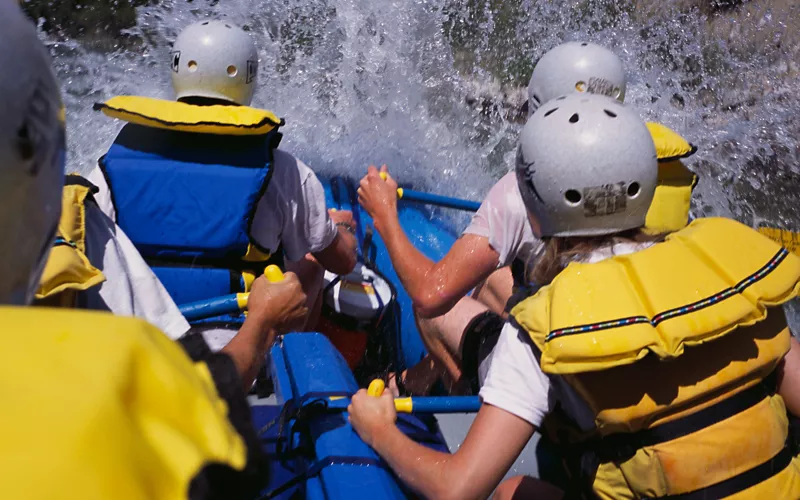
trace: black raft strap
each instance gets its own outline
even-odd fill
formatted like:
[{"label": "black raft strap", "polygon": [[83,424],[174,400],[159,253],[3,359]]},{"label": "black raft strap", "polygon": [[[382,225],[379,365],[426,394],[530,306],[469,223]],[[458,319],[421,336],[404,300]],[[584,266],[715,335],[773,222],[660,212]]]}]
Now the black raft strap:
[{"label": "black raft strap", "polygon": [[789,466],[794,456],[793,449],[787,442],[786,446],[771,459],[745,472],[713,485],[691,492],[667,496],[659,498],[670,500],[700,500],[725,498],[754,486],[772,477],[785,469]]},{"label": "black raft strap", "polygon": [[711,426],[729,418],[754,406],[776,392],[777,374],[774,370],[770,375],[757,384],[734,395],[722,401],[688,416],[648,429],[632,433],[624,433],[614,434],[586,442],[588,450],[595,452],[601,462],[613,461],[620,462],[627,460],[635,454],[638,449],[677,439]]}]

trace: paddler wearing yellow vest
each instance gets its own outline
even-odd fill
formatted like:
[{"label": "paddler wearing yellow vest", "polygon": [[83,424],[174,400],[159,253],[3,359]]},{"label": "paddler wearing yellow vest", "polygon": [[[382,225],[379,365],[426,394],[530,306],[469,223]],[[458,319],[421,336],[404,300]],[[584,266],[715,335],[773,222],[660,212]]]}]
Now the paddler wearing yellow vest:
[{"label": "paddler wearing yellow vest", "polygon": [[[407,371],[405,389],[412,394],[425,393],[441,374],[452,392],[477,391],[480,367],[496,339],[486,337],[484,333],[505,317],[514,282],[519,286],[527,286],[529,282],[527,274],[544,249],[543,242],[532,232],[513,172],[506,175],[492,188],[463,234],[441,261],[434,263],[418,251],[408,239],[398,223],[394,190],[396,186],[390,175],[384,183],[375,169],[370,169],[359,190],[360,202],[370,214],[387,247],[397,274],[414,302],[420,331],[433,363],[428,359]],[[626,79],[623,63],[617,55],[603,47],[588,42],[569,42],[551,49],[537,62],[528,87],[528,108],[530,115],[545,101],[570,93],[603,93],[622,101],[625,95]],[[657,231],[677,230],[685,226],[688,220],[692,189],[697,177],[683,165],[681,158],[692,154],[695,148],[673,131],[659,124],[648,123],[659,158],[659,178],[654,201],[647,215],[647,227]],[[474,289],[470,298],[464,296]]]},{"label": "paddler wearing yellow vest", "polygon": [[[782,305],[800,292],[800,258],[761,234],[733,220],[719,218],[697,219],[682,230],[658,234],[647,230],[646,223],[658,181],[658,162],[648,129],[632,109],[607,96],[573,94],[545,102],[528,121],[521,134],[516,160],[516,178],[535,236],[544,242],[545,251],[530,272],[543,287],[514,306],[490,357],[486,378],[479,393],[484,402],[463,444],[453,455],[438,453],[412,442],[396,428],[392,396],[370,397],[363,390],[353,397],[349,417],[360,436],[389,463],[398,476],[424,498],[485,498],[494,490],[528,440],[538,428],[552,435],[570,462],[569,498],[800,498],[800,462],[790,436],[786,413],[800,414],[799,346],[789,331]],[[547,492],[547,486],[531,478],[516,478],[498,488],[497,498]]]},{"label": "paddler wearing yellow vest", "polygon": [[[95,198],[103,211],[124,229],[179,305],[248,290],[253,277],[259,275],[270,262],[297,273],[309,298],[310,317],[301,329],[313,328],[321,306],[320,296],[324,269],[341,275],[351,272],[356,264],[355,224],[350,211],[327,212],[322,184],[311,169],[279,146],[283,121],[268,111],[249,107],[258,83],[258,52],[250,35],[228,21],[206,20],[187,27],[175,40],[168,65],[177,102],[134,96],[119,96],[94,106],[107,115],[127,122],[89,179],[100,188]],[[222,346],[228,339],[222,331],[219,341]]]},{"label": "paddler wearing yellow vest", "polygon": [[107,311],[117,315],[138,317],[155,325],[173,340],[187,334],[190,326],[164,287],[121,228],[105,215],[94,202],[93,194],[97,192],[97,188],[77,173],[65,176],[62,200],[61,215],[56,236],[35,297],[37,305]]},{"label": "paddler wearing yellow vest", "polygon": [[291,327],[306,316],[306,300],[296,276],[288,272],[282,282],[271,284],[261,277],[254,282],[249,302],[250,312],[240,332],[222,353],[212,354],[199,336],[188,336],[179,344],[145,321],[99,312],[30,306],[58,234],[65,161],[64,109],[47,50],[36,37],[36,29],[14,2],[1,1],[0,6],[0,174],[0,229],[4,234],[0,246],[0,322],[2,326],[0,357],[0,395],[4,404],[0,417],[0,497],[12,499],[119,499],[254,498],[268,477],[242,389],[251,383],[277,330]]}]

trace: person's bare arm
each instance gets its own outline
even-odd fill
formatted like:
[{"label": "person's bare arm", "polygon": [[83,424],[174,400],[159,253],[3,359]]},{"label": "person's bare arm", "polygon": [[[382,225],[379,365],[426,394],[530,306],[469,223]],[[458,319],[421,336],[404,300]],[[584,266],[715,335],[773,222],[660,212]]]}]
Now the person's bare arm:
[{"label": "person's bare arm", "polygon": [[788,411],[796,417],[800,417],[800,344],[793,336],[790,341],[790,349],[784,358],[778,386],[778,392],[784,400]]},{"label": "person's bare arm", "polygon": [[490,275],[496,269],[500,255],[489,243],[488,239],[480,236],[468,234],[458,239],[441,261],[435,263],[416,248],[408,238],[400,225],[396,204],[397,185],[390,176],[384,181],[375,167],[370,167],[369,172],[361,182],[359,190],[359,201],[373,218],[376,228],[384,241],[397,274],[411,298],[418,313],[425,318],[445,314],[457,301]]},{"label": "person's bare arm", "polygon": [[353,271],[357,261],[357,241],[354,234],[356,226],[350,211],[337,211],[335,212],[329,212],[329,215],[337,225],[338,233],[334,240],[328,247],[321,251],[313,254],[319,263],[327,270],[336,274],[344,275]]},{"label": "person's bare arm", "polygon": [[296,275],[292,273],[286,273],[282,282],[269,283],[263,276],[254,281],[248,302],[249,313],[244,323],[237,334],[221,351],[232,359],[241,378],[245,391],[249,390],[265,359],[266,354],[272,345],[278,331],[289,331],[294,324],[303,320],[307,315],[306,299]]},{"label": "person's bare arm", "polygon": [[351,422],[361,437],[384,459],[403,482],[426,498],[441,499],[454,499],[487,498],[500,482],[536,429],[532,424],[499,408],[486,404],[482,406],[461,447],[453,454],[438,452],[412,441],[396,427],[393,399],[388,391],[379,398],[370,397],[363,389],[353,397],[349,410]]}]

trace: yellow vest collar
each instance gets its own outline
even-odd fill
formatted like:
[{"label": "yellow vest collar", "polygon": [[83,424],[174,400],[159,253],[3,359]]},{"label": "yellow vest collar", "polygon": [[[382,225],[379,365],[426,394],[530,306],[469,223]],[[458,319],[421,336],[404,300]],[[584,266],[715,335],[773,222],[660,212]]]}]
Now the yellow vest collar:
[{"label": "yellow vest collar", "polygon": [[263,135],[281,126],[285,123],[271,112],[245,106],[230,106],[222,105],[200,106],[180,102],[137,96],[117,96],[103,103],[95,103],[94,108],[113,118],[148,127],[179,131],[223,135]]},{"label": "yellow vest collar", "polygon": [[800,289],[800,258],[750,228],[728,218],[697,219],[686,228],[669,236],[666,241],[634,254],[619,256],[594,264],[571,264],[549,284],[535,295],[517,305],[511,312],[517,323],[526,330],[542,353],[541,366],[545,372],[562,374],[595,371],[632,363],[651,352],[663,359],[681,356],[685,347],[713,340],[741,326],[751,325],[764,319],[767,307],[781,304],[797,296]]},{"label": "yellow vest collar", "polygon": [[695,153],[697,148],[681,136],[676,132],[665,126],[654,122],[647,122],[646,125],[653,139],[656,148],[657,156],[659,162],[667,162],[688,157]]}]

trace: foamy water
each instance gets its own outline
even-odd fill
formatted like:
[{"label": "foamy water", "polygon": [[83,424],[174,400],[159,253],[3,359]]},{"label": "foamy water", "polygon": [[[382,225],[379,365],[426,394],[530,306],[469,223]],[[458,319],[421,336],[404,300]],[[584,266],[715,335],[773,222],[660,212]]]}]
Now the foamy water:
[{"label": "foamy water", "polygon": [[[724,38],[709,30],[700,12],[680,13],[667,1],[653,12],[612,1],[499,2],[449,2],[442,0],[393,0],[267,1],[228,0],[215,5],[199,2],[167,1],[139,9],[137,26],[130,31],[142,41],[136,49],[105,53],[87,51],[78,41],[49,39],[65,94],[68,114],[70,169],[84,173],[92,169],[119,129],[121,124],[90,110],[92,104],[123,93],[170,98],[169,46],[183,27],[204,18],[223,18],[247,28],[258,43],[260,60],[259,87],[253,104],[287,118],[283,146],[321,173],[361,176],[369,163],[387,163],[396,177],[419,188],[478,200],[513,163],[512,149],[520,126],[493,109],[483,113],[466,104],[477,88],[485,88],[488,101],[498,103],[529,75],[530,63],[549,48],[565,40],[589,40],[608,46],[623,57],[630,79],[626,100],[646,119],[661,122],[681,133],[701,149],[688,163],[701,177],[694,199],[694,215],[729,215],[751,225],[764,223],[800,231],[800,141],[797,46],[786,42],[790,27],[766,9],[747,19],[733,18]],[[794,314],[793,324],[800,326],[800,316]]]}]

